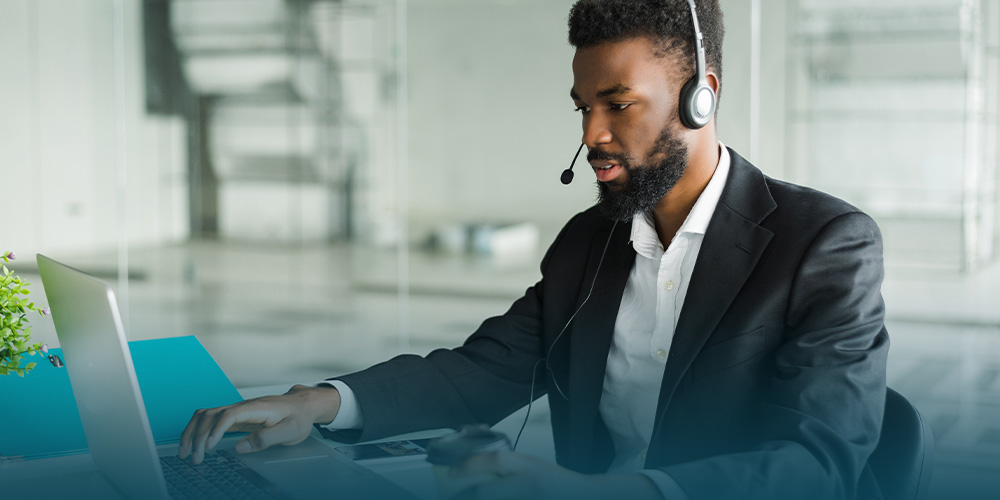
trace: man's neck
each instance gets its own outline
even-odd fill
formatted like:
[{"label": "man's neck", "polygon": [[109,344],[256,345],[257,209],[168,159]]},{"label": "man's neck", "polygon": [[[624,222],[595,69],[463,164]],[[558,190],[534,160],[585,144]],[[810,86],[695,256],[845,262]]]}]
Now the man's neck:
[{"label": "man's neck", "polygon": [[658,203],[652,213],[654,224],[659,238],[665,250],[668,246],[680,228],[703,191],[710,181],[719,162],[720,154],[718,143],[713,134],[712,145],[699,145],[691,149],[687,167],[684,173],[677,183]]}]

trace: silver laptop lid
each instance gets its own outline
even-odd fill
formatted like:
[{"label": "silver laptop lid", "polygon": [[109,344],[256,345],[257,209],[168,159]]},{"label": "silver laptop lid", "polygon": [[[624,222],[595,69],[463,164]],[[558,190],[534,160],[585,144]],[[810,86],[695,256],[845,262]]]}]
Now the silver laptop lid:
[{"label": "silver laptop lid", "polygon": [[113,290],[104,282],[39,254],[37,260],[43,284],[92,458],[100,472],[128,498],[168,498],[166,487]]}]

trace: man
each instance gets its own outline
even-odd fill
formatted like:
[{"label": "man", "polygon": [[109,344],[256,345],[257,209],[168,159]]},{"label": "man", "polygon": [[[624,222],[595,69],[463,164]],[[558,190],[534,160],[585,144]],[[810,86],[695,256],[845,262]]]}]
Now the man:
[{"label": "man", "polygon": [[[180,455],[197,461],[233,424],[248,422],[265,425],[241,442],[242,452],[301,441],[316,423],[341,441],[367,440],[420,429],[496,422],[528,402],[532,387],[549,395],[558,467],[509,452],[480,457],[465,464],[466,472],[489,471],[498,477],[467,493],[484,498],[539,497],[572,498],[848,498],[881,496],[866,462],[879,437],[885,391],[885,360],[889,342],[883,323],[881,238],[873,220],[834,197],[769,178],[719,142],[715,131],[713,94],[691,100],[705,116],[682,116],[682,89],[698,68],[692,7],[684,0],[580,0],[569,13],[570,41],[576,48],[571,95],[583,119],[583,141],[599,184],[599,204],[569,220],[541,262],[543,277],[501,317],[488,319],[461,347],[420,356],[401,356],[319,387],[296,386],[287,394],[196,413],[183,435]],[[717,95],[721,84],[722,15],[716,0],[702,0],[696,14],[704,35],[707,69],[701,84]]]}]

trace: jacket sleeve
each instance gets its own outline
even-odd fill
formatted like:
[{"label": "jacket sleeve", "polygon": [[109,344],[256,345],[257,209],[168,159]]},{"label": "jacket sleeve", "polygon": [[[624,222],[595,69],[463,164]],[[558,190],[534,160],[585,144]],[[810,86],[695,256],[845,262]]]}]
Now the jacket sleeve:
[{"label": "jacket sleeve", "polygon": [[735,484],[747,499],[855,498],[857,485],[869,457],[878,442],[885,402],[885,370],[889,339],[884,324],[884,305],[880,290],[883,274],[881,237],[875,222],[862,213],[852,212],[835,217],[818,234],[803,257],[792,282],[783,339],[774,356],[774,366],[759,411],[761,438],[754,448],[742,453],[730,454],[662,467],[692,499],[730,498]]},{"label": "jacket sleeve", "polygon": [[529,402],[534,370],[540,371],[534,394],[536,398],[545,394],[541,371],[537,365],[542,356],[542,291],[550,259],[578,215],[564,227],[548,250],[541,264],[543,278],[516,300],[505,314],[487,319],[460,347],[453,349],[438,349],[425,356],[401,355],[362,371],[336,378],[352,387],[365,419],[361,429],[335,431],[319,428],[325,437],[344,442],[365,441],[420,430],[440,428],[459,428],[466,424],[479,423],[493,425]]}]

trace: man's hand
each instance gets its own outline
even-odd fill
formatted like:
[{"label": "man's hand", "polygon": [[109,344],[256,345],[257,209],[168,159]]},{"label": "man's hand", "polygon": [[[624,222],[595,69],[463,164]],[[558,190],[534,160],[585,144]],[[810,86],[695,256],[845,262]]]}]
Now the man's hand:
[{"label": "man's hand", "polygon": [[330,423],[340,409],[340,393],[334,388],[329,386],[311,387],[296,385],[283,395],[257,398],[218,408],[197,410],[182,433],[178,456],[183,459],[191,456],[192,463],[197,464],[203,460],[205,450],[214,448],[228,430],[252,432],[237,443],[236,450],[241,453],[262,450],[276,444],[293,445],[302,441],[311,433],[313,423]]},{"label": "man's hand", "polygon": [[577,500],[617,498],[663,500],[660,491],[651,480],[639,474],[625,475],[586,475],[578,473],[541,459],[512,452],[498,452],[474,456],[450,472],[456,476],[494,475],[498,479],[480,483],[461,492],[456,498],[461,500],[538,499],[556,500],[571,499]]}]

